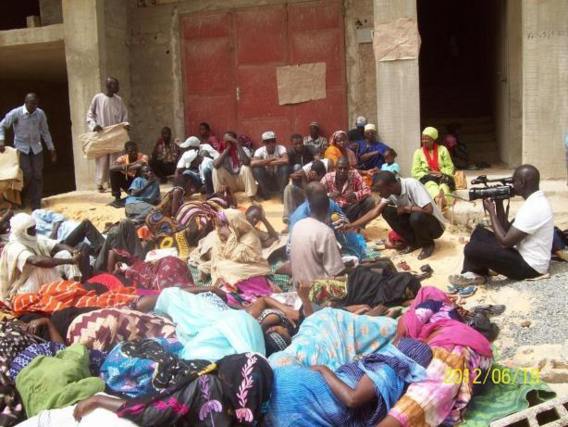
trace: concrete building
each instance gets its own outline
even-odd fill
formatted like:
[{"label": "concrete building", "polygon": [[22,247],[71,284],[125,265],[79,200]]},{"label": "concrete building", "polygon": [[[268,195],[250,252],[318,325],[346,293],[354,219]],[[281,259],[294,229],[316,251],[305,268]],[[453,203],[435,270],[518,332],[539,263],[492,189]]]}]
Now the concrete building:
[{"label": "concrete building", "polygon": [[[130,107],[131,137],[148,152],[158,136],[161,126],[169,125],[180,139],[196,133],[197,122],[207,120],[218,134],[229,127],[259,140],[258,129],[274,128],[285,143],[293,131],[307,132],[308,121],[319,120],[326,134],[351,127],[357,114],[376,122],[383,140],[396,148],[404,171],[408,171],[412,153],[418,146],[421,126],[436,125],[443,131],[446,124],[456,121],[475,159],[513,167],[525,161],[537,165],[546,178],[560,178],[566,174],[563,140],[568,128],[568,3],[564,0],[478,0],[469,3],[452,0],[25,0],[0,4],[0,115],[22,102],[26,91],[39,92],[62,160],[58,167],[48,170],[48,192],[93,188],[94,162],[83,160],[77,137],[86,130],[85,115],[92,96],[99,91],[107,74],[120,79],[122,96]],[[325,62],[325,98],[291,105],[278,105],[277,69],[282,66]],[[371,42],[376,29],[376,47],[398,49],[418,30],[421,41],[419,53],[394,58],[380,55]],[[28,15],[39,15],[41,27],[25,28]],[[403,22],[407,32],[399,32]]]}]

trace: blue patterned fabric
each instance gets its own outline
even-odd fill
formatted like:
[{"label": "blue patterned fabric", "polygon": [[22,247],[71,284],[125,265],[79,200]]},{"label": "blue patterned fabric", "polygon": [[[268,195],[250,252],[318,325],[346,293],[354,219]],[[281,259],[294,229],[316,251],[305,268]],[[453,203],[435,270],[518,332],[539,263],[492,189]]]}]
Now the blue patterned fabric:
[{"label": "blue patterned fabric", "polygon": [[357,408],[348,408],[335,396],[321,374],[306,367],[294,366],[286,366],[274,368],[274,382],[268,419],[268,424],[273,427],[324,426],[374,426],[386,416],[389,410],[404,392],[404,388],[407,383],[419,381],[426,377],[425,369],[393,346],[389,344],[376,353],[364,356],[359,360],[345,364],[335,371],[338,378],[350,387],[354,389],[365,374],[374,383],[377,397]]},{"label": "blue patterned fabric", "polygon": [[8,373],[11,379],[15,381],[15,379],[19,372],[23,369],[37,357],[42,355],[47,356],[54,356],[59,351],[66,347],[62,344],[53,342],[45,342],[43,343],[33,344],[27,347],[14,358],[12,362]]}]

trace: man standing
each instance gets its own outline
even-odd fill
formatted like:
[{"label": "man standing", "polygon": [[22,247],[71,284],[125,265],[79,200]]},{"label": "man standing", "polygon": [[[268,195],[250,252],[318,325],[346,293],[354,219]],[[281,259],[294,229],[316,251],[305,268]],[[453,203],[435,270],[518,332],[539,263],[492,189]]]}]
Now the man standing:
[{"label": "man standing", "polygon": [[354,221],[371,210],[375,204],[370,189],[356,170],[350,168],[347,157],[341,157],[337,163],[335,171],[327,173],[320,182],[326,187],[327,195],[340,206],[349,220]]},{"label": "man standing", "polygon": [[386,171],[381,171],[377,174],[374,186],[382,198],[380,202],[365,215],[358,220],[348,225],[344,230],[354,229],[365,225],[382,214],[389,226],[405,240],[407,247],[401,252],[406,254],[422,248],[418,259],[425,259],[432,255],[435,247],[434,240],[442,236],[445,228],[445,220],[440,210],[422,184],[414,178],[403,178],[397,179],[393,173]]},{"label": "man standing", "polygon": [[310,284],[316,279],[338,277],[344,270],[344,266],[334,232],[325,222],[327,218],[330,202],[323,186],[319,183],[315,182],[308,185],[307,195],[310,212],[310,217],[298,221],[293,228],[290,240],[290,261],[293,280],[297,287],[301,283]]},{"label": "man standing", "polygon": [[513,175],[514,194],[522,196],[525,201],[511,224],[508,220],[502,200],[494,201],[490,199],[483,199],[484,206],[490,216],[492,232],[482,227],[476,228],[464,250],[464,261],[462,273],[448,278],[451,284],[460,287],[484,283],[491,270],[514,280],[522,280],[539,276],[548,272],[553,241],[554,221],[552,209],[547,198],[539,188],[540,176],[538,169],[531,165],[522,165],[516,169]]},{"label": "man standing", "polygon": [[323,154],[327,148],[328,142],[326,138],[320,135],[320,127],[319,123],[314,121],[310,123],[309,128],[309,136],[304,137],[304,144],[312,147],[315,153],[323,156]]},{"label": "man standing", "polygon": [[[128,121],[128,111],[123,101],[117,94],[119,90],[119,83],[117,79],[109,76],[106,80],[104,93],[100,93],[94,96],[91,102],[87,115],[87,123],[90,131],[100,132],[105,127]],[[96,183],[99,191],[104,193],[104,184],[108,182],[109,178],[109,167],[116,159],[121,154],[115,153],[101,156],[96,159]]]},{"label": "man standing", "polygon": [[270,198],[272,193],[275,192],[282,194],[283,190],[287,183],[288,177],[288,166],[289,160],[286,148],[282,145],[277,144],[275,132],[271,131],[267,131],[262,134],[262,139],[264,146],[256,150],[251,165],[254,176],[260,187],[262,197],[266,200]]},{"label": "man standing", "polygon": [[41,142],[42,138],[51,156],[51,160],[54,164],[57,159],[55,148],[49,130],[45,113],[38,107],[39,99],[35,93],[26,94],[24,105],[10,111],[0,123],[0,154],[5,152],[5,129],[12,127],[14,135],[14,146],[19,152],[19,163],[24,176],[24,186],[23,193],[25,205],[33,210],[41,208],[41,202],[43,183],[43,151]]}]

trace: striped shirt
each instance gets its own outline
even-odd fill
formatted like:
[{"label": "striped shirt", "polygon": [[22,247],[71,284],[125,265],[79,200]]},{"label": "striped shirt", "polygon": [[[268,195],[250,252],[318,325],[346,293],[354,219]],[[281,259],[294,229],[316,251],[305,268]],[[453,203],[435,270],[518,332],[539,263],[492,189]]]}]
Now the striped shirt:
[{"label": "striped shirt", "polygon": [[54,151],[54,147],[51,135],[48,128],[47,119],[44,111],[39,108],[30,114],[25,105],[14,109],[9,112],[0,123],[0,141],[4,142],[5,138],[5,129],[12,127],[14,134],[14,147],[19,151],[25,154],[30,154],[31,151],[34,155],[42,153],[42,147],[41,140],[43,139],[49,151]]}]

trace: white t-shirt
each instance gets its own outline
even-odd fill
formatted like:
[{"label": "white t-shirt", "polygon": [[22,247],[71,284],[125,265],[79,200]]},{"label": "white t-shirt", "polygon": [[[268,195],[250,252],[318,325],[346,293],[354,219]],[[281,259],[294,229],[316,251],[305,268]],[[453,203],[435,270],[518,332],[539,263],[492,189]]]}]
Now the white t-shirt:
[{"label": "white t-shirt", "polygon": [[267,160],[269,159],[280,158],[287,154],[287,151],[285,147],[281,145],[276,145],[276,146],[275,150],[273,154],[268,154],[266,146],[263,146],[257,149],[254,154],[254,158],[257,159]]},{"label": "white t-shirt", "polygon": [[443,229],[445,226],[445,219],[441,211],[424,186],[424,185],[414,178],[400,178],[401,188],[401,195],[392,195],[387,199],[389,202],[397,207],[410,206],[417,206],[421,208],[429,204],[431,204],[433,208],[432,214],[439,222]]},{"label": "white t-shirt", "polygon": [[551,252],[553,241],[554,223],[552,210],[549,202],[542,191],[537,191],[529,196],[519,210],[513,222],[513,226],[527,235],[516,247],[519,252],[528,265],[541,274],[545,274],[548,270],[551,257]]}]

